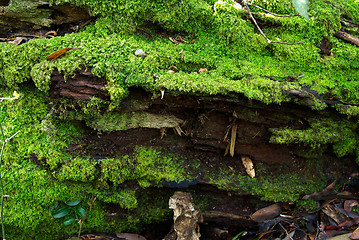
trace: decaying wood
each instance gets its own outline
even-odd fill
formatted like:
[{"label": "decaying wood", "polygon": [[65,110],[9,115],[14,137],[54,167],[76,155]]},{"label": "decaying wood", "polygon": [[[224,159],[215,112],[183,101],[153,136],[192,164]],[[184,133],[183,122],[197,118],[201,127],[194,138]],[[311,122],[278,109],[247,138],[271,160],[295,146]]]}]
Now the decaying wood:
[{"label": "decaying wood", "polygon": [[192,197],[190,193],[182,192],[179,191],[174,193],[174,195],[170,198],[169,203],[169,208],[173,210],[174,214],[173,218],[174,222],[172,229],[164,238],[164,240],[199,240],[200,236],[198,223],[203,222],[203,218],[200,210],[194,205]]},{"label": "decaying wood", "polygon": [[[164,148],[171,147],[189,154],[198,155],[207,158],[209,153],[214,153],[223,156],[227,146],[229,151],[232,127],[235,120],[240,123],[236,130],[233,153],[239,156],[237,166],[242,166],[240,157],[247,156],[257,163],[262,162],[272,164],[283,164],[290,165],[294,163],[305,162],[303,157],[296,151],[302,151],[290,145],[269,144],[271,133],[270,129],[288,127],[298,130],[305,129],[308,119],[316,116],[315,112],[310,110],[305,106],[295,106],[291,103],[284,103],[279,107],[274,104],[266,105],[253,101],[250,105],[243,95],[202,97],[190,96],[175,96],[168,94],[164,99],[154,97],[152,93],[136,88],[130,88],[129,97],[121,101],[120,112],[143,112],[143,114],[170,115],[183,120],[174,126],[156,125],[158,127],[152,131],[146,129],[154,125],[134,125],[126,131],[138,128],[141,134],[137,133],[133,136],[142,135],[141,140],[126,137],[128,133],[119,131],[112,133],[111,139],[122,139],[116,148],[120,150],[124,146],[129,146],[133,142],[149,143],[158,137],[158,142],[163,143]],[[50,97],[55,98],[65,98],[87,101],[94,97],[107,101],[111,98],[105,88],[106,84],[105,79],[94,77],[90,71],[80,70],[75,75],[64,80],[64,76],[57,71],[53,72],[51,78]],[[298,91],[294,90],[287,91],[289,95],[298,102],[320,97],[318,93],[303,89]],[[109,157],[117,153],[102,152],[96,152],[103,157]],[[168,130],[166,134],[161,134],[160,128],[175,128],[173,132]],[[98,141],[104,141],[101,137]],[[205,151],[203,155],[198,153]],[[232,113],[237,112],[235,117]],[[230,161],[237,161],[235,158]]]},{"label": "decaying wood", "polygon": [[107,101],[109,100],[109,96],[108,92],[104,89],[105,85],[105,81],[92,75],[91,71],[77,71],[74,77],[68,77],[65,82],[64,76],[57,71],[53,71],[51,78],[52,83],[50,87],[50,96],[54,98],[67,98],[84,101],[89,100],[94,97]]},{"label": "decaying wood", "polygon": [[235,146],[237,131],[237,124],[235,124],[232,126],[231,133],[230,148],[230,154],[233,158],[234,154]]}]

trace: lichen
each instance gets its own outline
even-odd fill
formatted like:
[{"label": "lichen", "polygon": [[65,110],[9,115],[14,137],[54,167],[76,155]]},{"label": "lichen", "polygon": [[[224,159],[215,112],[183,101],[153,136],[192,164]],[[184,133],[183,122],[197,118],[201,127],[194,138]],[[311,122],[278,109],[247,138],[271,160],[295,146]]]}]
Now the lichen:
[{"label": "lichen", "polygon": [[184,121],[172,115],[166,114],[155,114],[144,112],[136,112],[132,113],[107,113],[101,116],[93,118],[86,124],[97,131],[104,131],[108,132],[115,131],[120,131],[137,128],[153,128],[157,129],[166,128],[174,128],[179,127],[182,122]]}]

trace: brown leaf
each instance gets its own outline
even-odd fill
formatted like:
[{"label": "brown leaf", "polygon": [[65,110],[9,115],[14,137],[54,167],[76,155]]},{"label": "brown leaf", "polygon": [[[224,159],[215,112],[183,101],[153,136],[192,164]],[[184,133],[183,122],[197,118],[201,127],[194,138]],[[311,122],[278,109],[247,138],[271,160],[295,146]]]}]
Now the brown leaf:
[{"label": "brown leaf", "polygon": [[248,175],[252,178],[256,177],[255,176],[255,171],[254,166],[250,158],[245,156],[243,157],[241,157],[242,162]]},{"label": "brown leaf", "polygon": [[198,73],[205,72],[203,73],[208,73],[208,69],[206,68],[200,68],[198,72]]},{"label": "brown leaf", "polygon": [[346,200],[344,203],[344,209],[347,213],[351,212],[353,207],[358,205],[358,201],[356,200]]},{"label": "brown leaf", "polygon": [[125,238],[127,240],[146,240],[146,238],[140,235],[132,233],[116,233],[116,236],[119,238]]},{"label": "brown leaf", "polygon": [[342,222],[346,221],[347,218],[342,214],[338,211],[337,210],[335,206],[331,205],[327,205],[322,209],[323,213],[324,213],[328,216],[338,224],[342,223]]},{"label": "brown leaf", "polygon": [[359,224],[359,218],[354,218],[356,219],[349,220],[342,222],[339,224],[338,223],[338,228],[350,228],[355,225]]},{"label": "brown leaf", "polygon": [[53,30],[51,31],[47,31],[49,32],[45,33],[45,36],[53,36],[53,37],[57,36],[57,32]]},{"label": "brown leaf", "polygon": [[260,209],[251,215],[251,219],[256,222],[262,222],[266,220],[274,218],[280,215],[281,211],[282,213],[281,206],[277,203],[264,208]]},{"label": "brown leaf", "polygon": [[330,230],[328,231],[324,231],[319,233],[318,238],[317,236],[316,240],[350,240],[349,237],[351,233],[345,232],[347,231]]},{"label": "brown leaf", "polygon": [[170,37],[169,36],[169,40],[174,43],[176,44],[180,44],[181,43],[174,38]]},{"label": "brown leaf", "polygon": [[356,228],[352,234],[351,233],[350,239],[359,239],[359,227],[357,228]]},{"label": "brown leaf", "polygon": [[17,37],[12,41],[8,41],[7,43],[15,45],[20,45],[22,43],[27,41],[27,38],[25,37]]},{"label": "brown leaf", "polygon": [[64,48],[57,51],[53,53],[45,58],[47,60],[54,60],[56,59],[65,53],[70,50],[75,49],[81,48],[82,47],[72,48],[66,47],[68,48]]},{"label": "brown leaf", "polygon": [[335,237],[327,238],[325,239],[332,240],[350,240],[349,235],[350,237],[350,233],[348,234],[343,234],[335,236]]},{"label": "brown leaf", "polygon": [[305,195],[302,199],[307,200],[321,200],[326,196],[332,195],[337,193],[334,188],[334,187],[336,183],[336,179],[334,182],[329,185],[324,189],[320,192],[319,193],[317,192],[314,193],[309,195]]}]

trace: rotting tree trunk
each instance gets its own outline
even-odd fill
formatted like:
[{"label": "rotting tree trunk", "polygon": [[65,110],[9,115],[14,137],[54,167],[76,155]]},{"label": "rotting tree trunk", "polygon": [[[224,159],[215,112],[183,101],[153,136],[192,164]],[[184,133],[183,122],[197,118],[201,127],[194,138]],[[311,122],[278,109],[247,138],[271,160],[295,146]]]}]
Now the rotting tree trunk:
[{"label": "rotting tree trunk", "polygon": [[[304,130],[308,128],[308,120],[320,116],[331,115],[331,111],[320,113],[312,110],[308,107],[295,105],[290,103],[279,106],[274,104],[268,105],[255,101],[251,101],[240,95],[207,97],[201,97],[188,95],[178,96],[167,95],[162,99],[157,95],[138,88],[131,88],[129,97],[122,102],[120,108],[124,112],[130,112],[151,113],[157,115],[169,114],[182,120],[180,126],[183,132],[180,137],[174,129],[161,129],[160,125],[155,128],[154,134],[143,134],[140,141],[150,142],[153,137],[158,138],[159,144],[179,149],[184,152],[192,149],[194,156],[196,151],[213,152],[221,159],[230,141],[229,132],[231,124],[234,120],[238,126],[236,133],[235,152],[236,158],[241,155],[250,156],[254,161],[272,164],[283,164],[291,166],[295,163],[305,162],[305,158],[300,155],[307,149],[292,145],[281,145],[270,143],[271,129],[290,127],[296,130]],[[74,77],[70,77],[66,82],[61,74],[54,72],[51,78],[50,96],[55,99],[66,98],[77,100],[89,100],[93,97],[105,100],[110,98],[105,88],[105,80],[94,77],[90,72],[79,71]],[[122,133],[115,128],[109,130],[108,134],[119,140]],[[133,131],[151,131],[151,129],[137,129]],[[298,93],[294,92],[293,97],[298,98]],[[97,120],[92,120],[85,123],[90,126],[92,121]],[[172,135],[168,140],[165,135]],[[335,119],[335,113],[331,116]],[[228,154],[226,158],[230,159]]]},{"label": "rotting tree trunk", "polygon": [[[12,65],[7,63],[11,58],[16,60],[20,54],[13,56],[11,49],[0,63],[2,85],[21,92],[23,100],[4,106],[8,133],[20,126],[25,133],[16,140],[5,161],[7,190],[13,194],[7,205],[11,212],[10,231],[14,236],[19,233],[17,219],[37,217],[41,211],[48,211],[52,204],[82,199],[83,207],[89,206],[84,229],[89,232],[97,231],[99,222],[103,224],[98,231],[139,230],[159,221],[171,222],[167,201],[177,188],[192,191],[195,203],[201,205],[205,223],[203,227],[214,224],[236,233],[243,229],[258,227],[250,218],[255,209],[269,204],[257,199],[277,202],[286,201],[301,201],[302,196],[319,190],[334,178],[345,178],[359,169],[355,161],[357,121],[355,113],[359,103],[355,97],[355,78],[348,80],[347,86],[335,91],[341,84],[325,83],[328,88],[320,94],[306,82],[299,82],[303,76],[286,76],[303,68],[295,66],[290,71],[284,67],[278,71],[282,77],[260,74],[260,78],[270,81],[270,85],[283,84],[264,93],[271,97],[270,91],[278,91],[287,98],[279,104],[250,99],[247,91],[255,91],[257,75],[240,71],[250,71],[253,65],[245,65],[248,60],[229,61],[235,55],[228,56],[228,65],[206,63],[207,55],[202,53],[208,44],[199,47],[194,44],[192,31],[185,39],[173,36],[185,30],[168,25],[168,20],[148,19],[148,16],[136,15],[124,25],[142,19],[133,36],[147,40],[142,42],[150,51],[141,58],[134,54],[142,44],[125,45],[133,38],[110,42],[112,38],[117,39],[115,19],[110,18],[102,22],[104,31],[95,36],[101,40],[95,43],[91,39],[93,32],[88,33],[88,39],[76,39],[76,34],[65,36],[64,43],[52,42],[29,44],[30,54],[24,58],[32,61]],[[23,50],[28,50],[25,42],[34,38],[53,38],[55,34],[75,33],[94,19],[82,8],[66,4],[49,6],[49,1],[34,1],[22,6],[20,1],[12,1],[19,8],[7,8],[11,1],[0,1],[0,41],[18,45]],[[188,89],[185,85],[171,90],[167,80],[179,73],[191,83],[221,71],[226,69],[219,77],[234,75],[231,83],[244,82],[250,86],[242,91],[226,91],[215,94]],[[176,67],[169,59],[165,68],[155,69],[170,56],[161,56],[162,50],[152,41],[166,38],[172,44],[166,48],[193,44],[193,50],[174,49],[171,53],[180,59]],[[277,58],[291,65],[286,55],[292,53],[287,49],[261,45],[260,58]],[[43,213],[39,229],[49,226],[49,232],[38,230],[38,235],[27,226],[26,233],[35,236],[51,234],[60,222]],[[73,44],[84,44],[79,52],[69,53],[54,61],[45,61],[45,55]],[[332,54],[333,42],[325,35],[318,47],[323,51],[322,61]],[[248,176],[240,157],[248,157],[254,164],[256,175],[253,179]],[[88,64],[73,72],[64,73],[66,59],[72,59],[71,65],[84,60]],[[122,54],[129,57],[119,63],[110,56],[127,47],[131,50]],[[49,88],[45,96],[37,90],[42,88],[41,73],[49,78]],[[126,97],[117,99],[112,89],[121,89],[125,84],[129,85]],[[231,36],[242,32],[234,28],[236,33],[229,33],[226,40],[230,45],[243,44]],[[263,25],[282,27],[280,21],[274,23],[259,14]],[[152,62],[156,72],[141,71],[146,61]],[[347,68],[356,68],[355,62],[336,71],[352,74]],[[160,240],[170,230],[169,226],[157,236]],[[191,17],[186,18],[171,24],[191,22]],[[118,10],[106,5],[110,16]],[[95,56],[97,50],[104,53],[99,61]],[[113,88],[116,81],[125,75],[125,80]],[[21,214],[29,209],[34,213],[29,217]],[[66,236],[62,231],[54,231],[59,238]],[[235,73],[236,65],[242,64],[246,66]],[[30,75],[16,82],[23,72]],[[261,43],[255,34],[247,37]],[[185,160],[180,164],[170,165],[178,159]],[[249,17],[244,13],[242,19],[236,19],[237,23]],[[109,64],[96,64],[108,58]],[[139,83],[130,83],[130,75]],[[108,71],[112,66],[118,75]],[[115,102],[115,108],[110,110],[108,106]],[[247,32],[246,22],[240,26]],[[343,114],[353,111],[351,118]],[[36,189],[26,196],[27,189]],[[222,10],[211,5],[218,13]],[[121,15],[117,20],[130,17]],[[228,22],[220,22],[223,28]],[[4,87],[3,94],[9,94]],[[89,0],[87,8],[92,6]]]}]

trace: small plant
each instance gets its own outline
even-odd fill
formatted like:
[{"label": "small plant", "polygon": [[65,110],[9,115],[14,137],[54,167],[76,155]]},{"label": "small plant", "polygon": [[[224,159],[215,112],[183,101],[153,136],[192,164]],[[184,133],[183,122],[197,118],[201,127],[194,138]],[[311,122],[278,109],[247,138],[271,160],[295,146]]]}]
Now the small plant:
[{"label": "small plant", "polygon": [[89,209],[93,208],[94,203],[96,200],[97,196],[93,194],[90,201],[89,207],[87,211],[79,205],[81,201],[81,200],[68,201],[67,203],[57,201],[54,205],[50,210],[52,213],[53,217],[58,219],[63,218],[64,222],[63,220],[64,225],[69,225],[77,221],[78,225],[79,223],[78,239],[80,239],[81,229],[82,231],[82,226],[84,222]]},{"label": "small plant", "polygon": [[86,212],[80,205],[79,207],[80,200],[77,200],[73,201],[69,201],[65,203],[61,202],[56,202],[51,210],[52,212],[53,210],[52,216],[55,218],[64,218],[64,225],[69,225],[76,221],[81,219],[85,217]]},{"label": "small plant", "polygon": [[82,225],[86,216],[87,212],[79,205],[81,201],[82,200],[77,200],[73,201],[69,201],[65,203],[61,202],[56,202],[53,207],[53,208],[49,209],[52,211],[52,215],[53,217],[58,219],[63,218],[64,222],[63,220],[64,225],[69,225],[77,221],[79,225],[78,239],[79,239],[81,232]]}]

